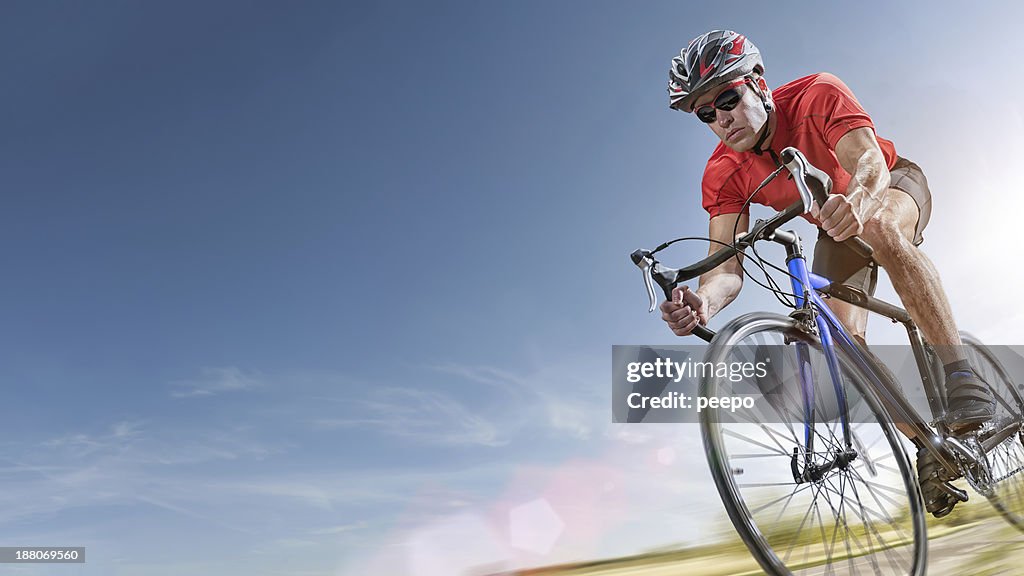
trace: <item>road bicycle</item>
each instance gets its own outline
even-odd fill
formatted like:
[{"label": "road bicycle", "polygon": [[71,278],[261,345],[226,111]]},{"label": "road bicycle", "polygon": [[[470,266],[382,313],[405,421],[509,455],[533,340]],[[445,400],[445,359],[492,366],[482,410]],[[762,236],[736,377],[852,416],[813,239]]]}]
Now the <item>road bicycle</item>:
[{"label": "road bicycle", "polygon": [[[801,199],[770,218],[756,221],[749,232],[695,264],[679,269],[665,268],[653,256],[677,240],[631,254],[632,261],[642,269],[652,311],[656,308],[655,283],[669,299],[675,286],[694,278],[743,253],[764,271],[769,263],[757,254],[755,244],[766,240],[786,247],[786,268],[772,266],[789,277],[792,293],[785,294],[766,272],[769,286],[792,311],[787,315],[759,312],[737,316],[716,333],[699,324],[693,334],[709,342],[704,362],[771,361],[773,378],[758,378],[752,383],[767,401],[761,412],[703,410],[699,418],[708,464],[730,520],[755,559],[768,574],[890,574],[919,576],[926,572],[927,528],[919,483],[907,454],[908,436],[917,448],[931,453],[919,475],[937,478],[947,504],[937,515],[945,514],[969,495],[948,483],[962,478],[1016,528],[1024,531],[1024,412],[1021,392],[995,354],[970,335],[962,335],[970,363],[995,394],[997,409],[994,419],[970,433],[954,435],[947,424],[943,372],[939,358],[906,311],[853,287],[834,282],[808,271],[798,233],[780,227],[810,210],[812,201],[822,205],[832,189],[829,176],[816,168],[794,147],[781,153],[781,165],[761,186],[788,169]],[[848,333],[827,304],[830,298],[846,301],[905,326],[931,417],[926,419],[903,394],[899,382],[886,365]],[[700,379],[699,394],[704,397],[728,396],[738,389],[732,379],[709,373]],[[870,246],[855,237],[847,245],[867,258],[872,254]]]}]

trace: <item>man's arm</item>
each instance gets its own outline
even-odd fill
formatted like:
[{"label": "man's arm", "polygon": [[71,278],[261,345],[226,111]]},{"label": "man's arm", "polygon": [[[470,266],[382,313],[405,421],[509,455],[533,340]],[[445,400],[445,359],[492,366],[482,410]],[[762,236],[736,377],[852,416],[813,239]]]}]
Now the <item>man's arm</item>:
[{"label": "man's arm", "polygon": [[837,143],[835,152],[841,166],[852,176],[846,195],[833,195],[820,210],[814,210],[824,230],[837,241],[842,241],[859,234],[863,231],[863,223],[869,220],[884,204],[890,181],[890,175],[884,156],[870,127],[861,127],[853,130],[844,135]]},{"label": "man's arm", "polygon": [[[705,310],[708,320],[734,300],[741,290],[743,281],[742,255],[737,255],[700,277],[697,293],[705,303]],[[733,233],[744,234],[749,230],[749,216],[744,214],[724,214],[711,218],[709,225],[709,237],[715,241],[709,247],[709,256],[723,247],[719,242],[730,244],[734,241]]]},{"label": "man's arm", "polygon": [[[716,314],[736,298],[742,286],[743,278],[741,263],[742,255],[738,255],[701,276],[696,293],[692,292],[685,286],[676,288],[673,292],[673,299],[662,303],[661,308],[663,318],[675,334],[681,336],[689,335],[698,323],[705,325]],[[710,244],[709,255],[722,248],[722,243],[729,244],[734,240],[733,233],[742,234],[748,232],[749,216],[741,214],[724,214],[712,218],[709,223],[709,237],[717,241]]]}]

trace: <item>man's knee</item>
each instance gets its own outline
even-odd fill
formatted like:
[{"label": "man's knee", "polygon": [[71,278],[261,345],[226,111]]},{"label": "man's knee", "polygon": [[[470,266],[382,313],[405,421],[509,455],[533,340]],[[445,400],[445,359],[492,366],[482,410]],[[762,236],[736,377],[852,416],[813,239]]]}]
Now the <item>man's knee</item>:
[{"label": "man's knee", "polygon": [[914,240],[916,223],[919,217],[918,208],[913,199],[903,191],[896,189],[889,189],[889,201],[868,221],[864,225],[862,236],[877,252],[877,259],[884,265],[885,261],[912,246]]}]

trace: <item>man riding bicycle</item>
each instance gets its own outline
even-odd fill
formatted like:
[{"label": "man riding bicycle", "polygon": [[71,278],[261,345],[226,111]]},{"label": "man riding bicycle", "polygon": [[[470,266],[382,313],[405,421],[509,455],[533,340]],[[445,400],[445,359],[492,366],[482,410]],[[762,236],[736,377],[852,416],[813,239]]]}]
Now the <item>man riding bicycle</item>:
[{"label": "man riding bicycle", "polygon": [[[790,145],[800,149],[810,162],[833,178],[834,192],[820,209],[815,205],[808,220],[820,227],[813,260],[813,272],[873,295],[879,265],[885,268],[906,309],[944,364],[948,405],[947,425],[958,434],[977,428],[993,417],[995,406],[992,393],[967,362],[947,298],[934,265],[919,247],[931,213],[931,197],[925,177],[919,166],[897,155],[893,143],[876,135],[872,121],[844,82],[828,73],[810,75],[769,90],[763,77],[764,67],[760,52],[749,39],[732,31],[715,30],[692,40],[671,63],[668,88],[671,108],[696,115],[721,140],[705,167],[702,184],[703,206],[709,214],[709,238],[720,243],[732,243],[735,234],[748,232],[750,202],[782,210],[799,198],[794,185],[780,177],[755,193],[758,184],[780,165],[779,152]],[[677,336],[689,335],[698,323],[703,325],[737,297],[744,279],[739,255],[700,277],[697,291],[676,287],[672,300],[661,304],[662,317]],[[829,305],[856,340],[864,346],[868,311],[833,298]],[[922,492],[929,512],[949,513],[949,497],[937,486],[938,478],[922,479]],[[862,258],[841,242],[858,235],[874,248],[874,260]],[[918,450],[918,470],[930,452]],[[709,254],[722,244],[712,243]]]}]

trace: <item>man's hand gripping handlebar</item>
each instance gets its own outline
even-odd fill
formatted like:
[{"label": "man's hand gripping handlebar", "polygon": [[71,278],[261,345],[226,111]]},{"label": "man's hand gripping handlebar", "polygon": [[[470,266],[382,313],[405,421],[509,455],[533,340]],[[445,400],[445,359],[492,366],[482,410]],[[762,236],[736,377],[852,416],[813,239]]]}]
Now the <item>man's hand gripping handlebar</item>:
[{"label": "man's hand gripping handlebar", "polygon": [[[810,211],[812,203],[822,206],[831,192],[832,182],[829,176],[809,163],[804,155],[797,148],[789,147],[782,151],[780,158],[785,167],[792,175],[800,196],[800,200],[767,220],[757,220],[749,232],[735,240],[733,244],[722,248],[701,261],[681,269],[668,268],[660,264],[652,255],[669,246],[672,242],[664,243],[652,251],[638,249],[631,254],[631,261],[641,269],[649,299],[649,312],[653,312],[658,304],[654,286],[655,282],[661,288],[667,301],[672,299],[673,291],[678,285],[701,275],[715,268],[759,240],[773,239],[779,228],[794,218]],[[872,258],[872,248],[860,238],[854,237],[845,242],[863,258]],[[691,333],[708,342],[715,336],[714,332],[698,322]],[[761,185],[769,183],[779,172],[774,172]]]}]

